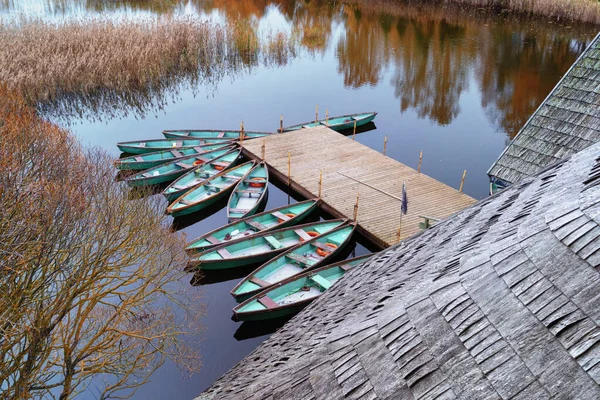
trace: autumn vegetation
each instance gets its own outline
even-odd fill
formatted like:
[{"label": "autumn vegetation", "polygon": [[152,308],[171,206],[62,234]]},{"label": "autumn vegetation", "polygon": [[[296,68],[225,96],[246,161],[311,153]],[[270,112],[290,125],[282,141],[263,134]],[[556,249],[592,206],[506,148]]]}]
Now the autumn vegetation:
[{"label": "autumn vegetation", "polygon": [[15,399],[38,398],[72,398],[93,381],[99,398],[130,395],[169,357],[184,368],[195,369],[200,366],[195,352],[184,345],[183,335],[190,332],[193,325],[185,318],[186,310],[193,316],[192,299],[178,286],[185,261],[182,238],[170,231],[166,223],[162,205],[152,197],[130,200],[126,189],[114,180],[114,172],[109,157],[100,150],[82,148],[71,133],[39,118],[19,94],[0,84],[0,285],[0,383],[2,398]]}]

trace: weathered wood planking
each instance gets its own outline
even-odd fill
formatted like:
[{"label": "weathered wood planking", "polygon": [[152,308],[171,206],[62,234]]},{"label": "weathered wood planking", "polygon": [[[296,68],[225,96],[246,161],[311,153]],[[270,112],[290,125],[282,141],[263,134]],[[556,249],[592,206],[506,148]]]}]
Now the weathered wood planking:
[{"label": "weathered wood planking", "polygon": [[242,145],[247,156],[256,159],[261,159],[263,142],[265,146],[265,158],[274,176],[287,183],[288,153],[291,152],[291,167],[292,189],[307,197],[318,196],[319,170],[323,171],[322,201],[324,210],[336,216],[352,219],[357,195],[360,195],[358,212],[359,232],[376,245],[383,248],[396,243],[400,217],[400,204],[402,181],[406,183],[409,204],[408,213],[402,217],[402,240],[419,232],[420,214],[443,219],[475,203],[474,199],[436,180],[332,130],[325,127],[317,127],[269,137],[244,141]]}]

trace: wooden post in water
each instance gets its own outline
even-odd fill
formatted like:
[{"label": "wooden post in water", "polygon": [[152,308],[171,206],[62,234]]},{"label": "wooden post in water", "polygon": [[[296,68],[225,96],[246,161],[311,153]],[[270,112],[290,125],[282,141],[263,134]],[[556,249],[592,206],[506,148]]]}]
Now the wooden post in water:
[{"label": "wooden post in water", "polygon": [[386,135],[384,139],[383,153],[384,157],[386,155],[386,151],[387,145],[388,136]]},{"label": "wooden post in water", "polygon": [[291,184],[291,153],[292,152],[288,151],[288,204],[290,204],[290,200]]},{"label": "wooden post in water", "polygon": [[421,149],[420,154],[418,166],[418,173],[420,173],[421,166],[422,162],[423,155],[423,151]]},{"label": "wooden post in water", "polygon": [[462,192],[465,179],[467,170],[464,170],[461,181],[460,188],[459,187],[459,192]]},{"label": "wooden post in water", "polygon": [[360,193],[358,193],[356,198],[356,202],[354,208],[354,209],[353,219],[356,223],[358,214],[359,201]]},{"label": "wooden post in water", "polygon": [[328,113],[328,109],[326,109],[326,125],[328,128],[328,119],[329,115]]},{"label": "wooden post in water", "polygon": [[323,175],[322,170],[320,170],[319,184],[318,191],[318,198],[320,199],[322,195],[322,191]]},{"label": "wooden post in water", "polygon": [[281,114],[280,117],[280,133],[283,133],[283,114]]},{"label": "wooden post in water", "polygon": [[353,133],[352,140],[355,141],[356,129],[357,125],[357,121],[355,119],[354,124]]},{"label": "wooden post in water", "polygon": [[262,147],[261,151],[262,157],[261,157],[263,161],[265,161],[265,157],[266,143],[266,139],[263,139]]},{"label": "wooden post in water", "polygon": [[243,143],[244,137],[244,125],[243,121],[241,121],[240,128],[240,143]]},{"label": "wooden post in water", "polygon": [[318,121],[318,103],[316,106],[316,114],[315,121]]}]

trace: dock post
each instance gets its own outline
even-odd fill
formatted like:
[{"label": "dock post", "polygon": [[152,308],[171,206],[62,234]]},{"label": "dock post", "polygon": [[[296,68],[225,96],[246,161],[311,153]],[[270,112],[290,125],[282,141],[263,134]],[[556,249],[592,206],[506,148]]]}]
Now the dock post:
[{"label": "dock post", "polygon": [[462,176],[460,187],[459,190],[459,192],[462,192],[463,191],[463,187],[467,171],[465,169]]},{"label": "dock post", "polygon": [[244,137],[245,136],[244,133],[244,125],[243,121],[241,121],[240,128],[240,143],[243,143]]},{"label": "dock post", "polygon": [[320,170],[319,184],[318,191],[318,198],[320,199],[322,195],[322,187],[323,177],[322,170]]},{"label": "dock post", "polygon": [[288,204],[290,204],[291,180],[291,153],[292,152],[288,151]]},{"label": "dock post", "polygon": [[283,133],[283,114],[281,114],[280,117],[280,133]]},{"label": "dock post", "polygon": [[356,223],[358,214],[359,201],[360,193],[358,193],[356,198],[356,202],[354,208],[354,209],[353,219]]},{"label": "dock post", "polygon": [[420,175],[420,173],[421,167],[423,155],[423,151],[421,149],[420,153],[418,166],[418,170],[417,170]]},{"label": "dock post", "polygon": [[316,114],[315,121],[318,121],[318,103],[316,106]]},{"label": "dock post", "polygon": [[328,109],[326,109],[326,125],[328,128],[328,119],[329,115],[328,113]]},{"label": "dock post", "polygon": [[357,125],[357,121],[355,119],[354,124],[353,133],[352,140],[355,141],[356,129]]},{"label": "dock post", "polygon": [[383,153],[384,157],[386,155],[386,151],[387,145],[388,136],[386,135],[384,139]]},{"label": "dock post", "polygon": [[266,143],[266,139],[263,139],[263,141],[261,151],[261,155],[262,155],[261,159],[264,161],[265,161],[265,157]]}]

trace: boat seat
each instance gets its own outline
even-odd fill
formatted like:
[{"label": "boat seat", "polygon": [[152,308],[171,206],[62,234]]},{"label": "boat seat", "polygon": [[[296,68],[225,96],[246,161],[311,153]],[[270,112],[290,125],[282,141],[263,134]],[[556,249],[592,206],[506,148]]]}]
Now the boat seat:
[{"label": "boat seat", "polygon": [[181,140],[176,141],[174,142],[175,146],[172,147],[179,147],[183,146],[183,141]]},{"label": "boat seat", "polygon": [[135,159],[137,162],[142,162],[144,161],[143,157],[139,156],[136,156]]},{"label": "boat seat", "polygon": [[149,173],[142,173],[141,175],[144,177],[150,178],[148,177],[152,177],[155,176]]},{"label": "boat seat", "polygon": [[257,298],[257,301],[268,309],[271,309],[279,307],[279,305],[266,295]]},{"label": "boat seat", "polygon": [[221,132],[216,136],[219,138],[221,138],[225,136],[225,132]]},{"label": "boat seat", "polygon": [[259,278],[255,277],[251,277],[249,280],[249,282],[253,283],[261,287],[266,287],[271,285],[271,283],[265,281]]},{"label": "boat seat", "polygon": [[239,180],[242,177],[235,175],[229,175],[225,174],[221,176],[223,177],[223,178]]},{"label": "boat seat", "polygon": [[261,190],[257,190],[243,189],[239,189],[235,191],[238,193],[247,194],[261,194],[262,192]]},{"label": "boat seat", "polygon": [[266,230],[268,227],[258,222],[251,219],[246,221],[245,222],[252,227],[261,231],[264,230]]},{"label": "boat seat", "polygon": [[204,153],[207,151],[201,147],[197,146],[196,146],[192,148],[200,154]]},{"label": "boat seat", "polygon": [[271,247],[275,250],[279,249],[283,247],[283,244],[276,239],[272,236],[266,236],[263,238],[265,238]]},{"label": "boat seat", "polygon": [[352,268],[352,265],[350,264],[342,264],[338,266],[340,267],[339,268],[346,272]]},{"label": "boat seat", "polygon": [[331,252],[335,249],[323,243],[315,241],[316,242],[312,242],[311,245],[316,247],[327,252]]},{"label": "boat seat", "polygon": [[186,205],[190,205],[195,203],[193,202],[185,199],[181,199],[180,201],[179,199],[179,203]]},{"label": "boat seat", "polygon": [[223,162],[211,162],[210,164],[214,166],[228,167],[230,164],[231,163]]},{"label": "boat seat", "polygon": [[242,213],[244,214],[248,212],[250,210],[246,209],[242,209],[232,208],[228,210],[230,211],[228,212],[233,213]]},{"label": "boat seat", "polygon": [[223,259],[227,259],[232,258],[232,256],[230,252],[226,249],[224,248],[220,248],[222,249],[217,249],[216,251]]},{"label": "boat seat", "polygon": [[290,254],[286,254],[285,256],[299,263],[304,265],[311,266],[312,264],[310,263],[308,258],[298,255],[294,253],[288,253]]},{"label": "boat seat", "polygon": [[310,279],[326,290],[330,288],[332,284],[326,279],[319,275],[316,274],[312,276],[311,275]]},{"label": "boat seat", "polygon": [[183,157],[183,154],[176,150],[171,150],[171,154],[175,157],[180,158],[178,157]]},{"label": "boat seat", "polygon": [[295,229],[294,232],[299,236],[306,241],[311,240],[312,238],[307,232],[302,229]]},{"label": "boat seat", "polygon": [[208,235],[210,236],[205,237],[205,240],[212,244],[221,244],[221,241],[220,241],[213,236],[212,235]]},{"label": "boat seat", "polygon": [[174,164],[182,168],[187,169],[191,168],[193,166],[182,162],[178,162]]},{"label": "boat seat", "polygon": [[170,187],[176,190],[183,190],[189,188],[184,186],[183,186],[174,185]]},{"label": "boat seat", "polygon": [[144,142],[142,142],[137,144],[139,145],[137,146],[142,147],[146,147],[146,143]]},{"label": "boat seat", "polygon": [[291,218],[288,216],[278,211],[275,211],[271,212],[271,216],[272,215],[285,222],[285,221],[289,221]]}]

